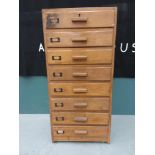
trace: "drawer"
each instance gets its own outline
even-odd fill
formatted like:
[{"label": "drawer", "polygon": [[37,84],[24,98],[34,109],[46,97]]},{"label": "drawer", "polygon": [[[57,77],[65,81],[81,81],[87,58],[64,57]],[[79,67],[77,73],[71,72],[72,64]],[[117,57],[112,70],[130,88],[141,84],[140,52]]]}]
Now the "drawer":
[{"label": "drawer", "polygon": [[110,108],[110,98],[108,97],[104,97],[100,98],[50,98],[50,102],[51,112],[57,110],[67,110],[84,111],[88,110],[92,111],[96,111],[109,110]]},{"label": "drawer", "polygon": [[91,47],[93,48],[73,48],[61,49],[57,48],[47,49],[47,53],[46,51],[47,57],[47,63],[50,64],[111,64],[112,62],[113,52],[113,48],[105,48],[101,47],[95,48]]},{"label": "drawer", "polygon": [[96,125],[94,124],[99,125],[108,125],[109,121],[109,113],[96,113],[92,112],[94,113],[88,112],[52,112],[51,117],[52,115],[52,119],[51,119],[53,124],[62,124],[60,125],[69,124],[75,125],[80,124],[85,124],[85,125],[89,124]]},{"label": "drawer", "polygon": [[57,9],[47,10],[43,10],[44,15],[43,16],[43,20],[46,21],[45,24],[46,29],[57,28],[78,28],[91,27],[113,27],[115,24],[115,12],[116,8],[110,8],[92,9],[94,10],[87,8],[89,9],[85,9],[79,8],[78,9],[74,8],[75,9]]},{"label": "drawer", "polygon": [[111,84],[110,82],[98,83],[85,83],[87,82],[82,83],[76,82],[72,83],[68,82],[64,83],[60,82],[55,83],[51,82],[50,84],[49,82],[49,95],[52,96],[80,96],[78,97],[85,96],[110,96],[111,92]]},{"label": "drawer", "polygon": [[74,141],[72,140],[77,141],[81,140],[84,141],[89,141],[91,139],[96,140],[94,139],[98,139],[102,141],[106,141],[108,137],[108,126],[53,126],[52,128],[53,132],[53,136],[54,140],[61,140],[63,139],[65,141]]},{"label": "drawer", "polygon": [[56,31],[58,30],[54,30],[46,32],[46,39],[47,47],[85,47],[102,46],[113,46],[113,35],[114,29],[112,28],[101,28],[99,29],[82,29],[62,30]]},{"label": "drawer", "polygon": [[97,66],[99,67],[91,66],[84,66],[80,65],[76,66],[62,66],[59,65],[55,66],[48,66],[48,76],[49,80],[96,80],[100,81],[104,80],[108,81],[112,79],[111,78],[112,68],[111,67],[107,67]]}]

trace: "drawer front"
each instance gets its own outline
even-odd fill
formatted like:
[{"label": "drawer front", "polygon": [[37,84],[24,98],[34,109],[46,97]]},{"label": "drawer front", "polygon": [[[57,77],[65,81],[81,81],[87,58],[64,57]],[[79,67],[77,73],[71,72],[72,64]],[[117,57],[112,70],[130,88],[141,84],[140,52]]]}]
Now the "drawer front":
[{"label": "drawer front", "polygon": [[88,124],[92,125],[94,124],[103,125],[107,125],[109,122],[109,113],[98,113],[82,112],[52,112],[52,119],[51,119],[53,124],[57,125],[58,124],[73,124],[71,125],[79,124],[83,124],[87,125]]},{"label": "drawer front", "polygon": [[101,47],[97,48],[77,48],[63,49],[55,48],[51,49],[47,49],[47,63],[50,64],[111,64],[112,62],[113,48],[104,48]]},{"label": "drawer front", "polygon": [[68,138],[73,137],[77,138],[79,137],[83,138],[102,137],[100,138],[104,139],[108,137],[108,126],[54,126],[52,127],[53,131],[53,135],[55,138],[58,137],[64,137]]},{"label": "drawer front", "polygon": [[61,10],[54,10],[54,9],[50,11],[46,11],[43,17],[46,25],[45,24],[46,29],[57,28],[73,28],[92,27],[113,27],[115,23],[115,9],[108,9],[88,10],[79,9],[75,10],[76,9],[68,10],[65,9]]},{"label": "drawer front", "polygon": [[85,96],[110,96],[111,92],[111,84],[110,82],[98,83],[77,83],[79,82],[71,83],[64,83],[60,82],[58,83],[54,82],[56,83],[51,82],[50,84],[49,82],[49,94],[52,96],[80,96],[78,97]]},{"label": "drawer front", "polygon": [[65,30],[60,30],[58,31],[54,30],[47,32],[46,33],[46,39],[47,47],[83,47],[104,46],[112,46],[113,44],[113,29],[111,28],[104,28],[100,29],[83,29]]},{"label": "drawer front", "polygon": [[57,110],[67,110],[84,111],[88,110],[92,111],[94,111],[98,110],[96,111],[109,110],[110,108],[110,99],[111,98],[107,97],[102,98],[104,97],[100,98],[50,98],[50,100],[51,112]]},{"label": "drawer front", "polygon": [[48,76],[49,80],[99,80],[97,81],[106,80],[111,80],[111,76],[112,68],[110,67],[102,67],[86,66],[60,66],[56,65],[58,66],[49,66],[48,69]]}]

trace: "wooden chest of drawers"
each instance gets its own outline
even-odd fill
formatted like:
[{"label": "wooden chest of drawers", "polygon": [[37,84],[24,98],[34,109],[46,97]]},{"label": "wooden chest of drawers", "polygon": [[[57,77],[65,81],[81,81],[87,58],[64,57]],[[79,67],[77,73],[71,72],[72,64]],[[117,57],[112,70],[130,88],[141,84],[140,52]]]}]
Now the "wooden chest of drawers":
[{"label": "wooden chest of drawers", "polygon": [[46,54],[46,62],[48,81],[48,88],[50,105],[52,137],[53,142],[58,141],[94,141],[110,143],[111,114],[112,106],[112,84],[114,68],[114,62],[115,40],[116,33],[117,11],[117,7],[95,7],[93,8],[74,8],[52,9],[43,9],[42,12],[44,39]]}]

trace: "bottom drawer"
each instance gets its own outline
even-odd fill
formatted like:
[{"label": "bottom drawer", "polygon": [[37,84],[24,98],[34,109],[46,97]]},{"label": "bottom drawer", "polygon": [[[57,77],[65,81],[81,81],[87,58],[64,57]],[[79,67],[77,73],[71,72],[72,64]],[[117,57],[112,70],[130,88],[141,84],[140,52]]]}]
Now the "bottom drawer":
[{"label": "bottom drawer", "polygon": [[108,126],[54,126],[52,127],[53,133],[53,141],[95,141],[108,142],[109,135],[108,132]]}]

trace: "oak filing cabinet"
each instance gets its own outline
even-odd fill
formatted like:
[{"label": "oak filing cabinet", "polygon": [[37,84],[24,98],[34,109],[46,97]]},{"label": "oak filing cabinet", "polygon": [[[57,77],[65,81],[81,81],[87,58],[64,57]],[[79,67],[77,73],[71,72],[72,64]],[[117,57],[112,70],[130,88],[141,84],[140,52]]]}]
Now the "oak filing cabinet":
[{"label": "oak filing cabinet", "polygon": [[112,84],[114,68],[114,62],[115,40],[116,33],[117,11],[116,7],[94,7],[90,8],[72,8],[50,9],[42,9],[42,15],[43,23],[44,41],[46,53],[46,65],[47,69],[48,85],[51,119],[52,138],[53,142],[60,141],[88,141],[93,142],[93,141],[110,143],[111,114],[112,104]]}]

